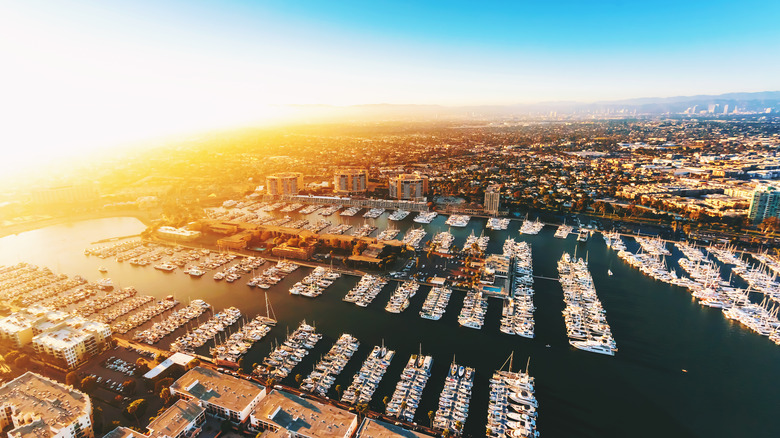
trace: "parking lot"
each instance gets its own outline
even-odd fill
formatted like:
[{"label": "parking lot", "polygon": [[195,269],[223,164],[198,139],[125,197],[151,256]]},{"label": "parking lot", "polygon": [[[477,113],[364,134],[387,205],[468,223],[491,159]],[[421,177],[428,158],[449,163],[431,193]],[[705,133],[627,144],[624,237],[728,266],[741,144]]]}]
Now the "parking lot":
[{"label": "parking lot", "polygon": [[[153,394],[154,389],[149,386],[135,365],[138,358],[142,358],[149,362],[150,367],[154,366],[153,359],[122,347],[118,347],[106,351],[92,359],[88,364],[82,367],[77,371],[80,380],[89,375],[94,375],[98,381],[97,387],[93,392],[92,400],[98,400],[100,406],[104,413],[105,424],[109,424],[114,420],[119,420],[124,425],[134,425],[135,422],[124,417],[121,412],[134,400],[141,398],[146,399],[149,404],[145,415],[150,418],[163,406],[158,394]],[[123,387],[123,383],[129,380],[135,382],[132,389]]]}]

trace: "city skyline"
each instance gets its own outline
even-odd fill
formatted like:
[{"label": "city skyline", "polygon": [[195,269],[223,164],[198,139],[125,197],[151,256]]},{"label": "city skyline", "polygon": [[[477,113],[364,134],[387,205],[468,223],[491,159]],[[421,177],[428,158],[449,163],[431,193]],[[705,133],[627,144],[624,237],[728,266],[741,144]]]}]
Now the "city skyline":
[{"label": "city skyline", "polygon": [[777,4],[762,1],[738,5],[727,2],[674,4],[667,2],[637,5],[610,2],[597,5],[563,1],[553,5],[501,2],[482,7],[468,3],[341,3],[328,6],[316,3],[250,2],[142,2],[106,5],[88,0],[66,4],[44,1],[7,6],[3,14],[0,44],[11,68],[0,73],[5,84],[3,118],[9,128],[1,135],[9,160],[5,170],[45,157],[57,158],[167,136],[276,121],[290,115],[287,105],[432,104],[448,106],[467,105],[502,105],[564,100],[582,102],[631,98],[778,90],[778,61],[766,56],[779,44],[780,34],[771,22],[778,12]]}]

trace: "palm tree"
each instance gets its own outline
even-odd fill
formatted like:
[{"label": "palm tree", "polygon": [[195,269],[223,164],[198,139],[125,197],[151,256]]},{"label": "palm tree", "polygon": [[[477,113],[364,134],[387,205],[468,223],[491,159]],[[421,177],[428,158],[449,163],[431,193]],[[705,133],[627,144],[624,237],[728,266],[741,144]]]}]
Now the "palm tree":
[{"label": "palm tree", "polygon": [[430,427],[433,428],[433,421],[435,416],[435,412],[432,410],[428,412],[428,416],[430,421]]},{"label": "palm tree", "polygon": [[338,385],[338,383],[335,387],[335,391],[336,391],[339,398],[340,399],[341,399],[341,395],[342,389],[341,385]]}]

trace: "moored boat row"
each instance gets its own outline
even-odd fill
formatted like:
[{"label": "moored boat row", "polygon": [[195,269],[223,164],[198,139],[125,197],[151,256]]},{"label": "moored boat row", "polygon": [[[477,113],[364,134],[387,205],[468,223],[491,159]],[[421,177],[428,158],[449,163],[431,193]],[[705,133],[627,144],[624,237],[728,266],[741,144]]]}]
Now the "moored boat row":
[{"label": "moored boat row", "polygon": [[383,345],[374,347],[372,351],[362,365],[359,371],[355,375],[351,384],[344,392],[341,398],[342,402],[353,403],[368,403],[371,399],[393,358],[395,354],[394,350],[389,350]]},{"label": "moored boat row", "polygon": [[327,392],[335,381],[336,377],[340,374],[352,356],[359,346],[359,341],[353,336],[349,334],[342,334],[329,351],[317,364],[312,372],[301,382],[301,389],[325,396]]},{"label": "moored boat row", "polygon": [[412,280],[403,283],[399,283],[396,289],[385,307],[385,310],[391,313],[400,313],[407,309],[410,303],[410,298],[414,296],[419,288],[419,283]]},{"label": "moored boat row", "polygon": [[468,416],[470,402],[474,378],[475,370],[472,368],[459,365],[454,362],[450,365],[449,372],[445,379],[445,386],[440,395],[438,408],[433,421],[433,426],[438,429],[458,433],[462,432],[466,420]]},{"label": "moored boat row", "polygon": [[617,350],[616,344],[606,319],[606,314],[596,293],[592,278],[585,262],[581,259],[573,260],[569,253],[564,253],[558,263],[559,279],[563,290],[566,307],[563,312],[570,344],[576,348],[591,352],[609,355],[614,355]]},{"label": "moored boat row", "polygon": [[276,347],[263,361],[262,365],[260,365],[254,370],[257,374],[271,378],[280,379],[287,377],[293,368],[308,354],[310,349],[322,338],[322,335],[317,333],[315,327],[308,324],[304,320],[294,332],[287,337],[283,344]]},{"label": "moored boat row", "polygon": [[409,422],[413,421],[422,393],[430,376],[430,372],[433,360],[432,356],[427,356],[412,354],[401,375],[401,380],[397,383],[396,388],[386,408],[386,415],[394,416]]},{"label": "moored boat row", "polygon": [[365,307],[370,304],[387,283],[387,279],[382,277],[370,274],[364,274],[361,278],[357,285],[348,292],[343,299],[343,301],[352,302],[361,307]]},{"label": "moored boat row", "polygon": [[438,320],[443,316],[452,293],[450,289],[446,287],[437,287],[432,287],[428,294],[420,312],[420,316],[425,319]]}]

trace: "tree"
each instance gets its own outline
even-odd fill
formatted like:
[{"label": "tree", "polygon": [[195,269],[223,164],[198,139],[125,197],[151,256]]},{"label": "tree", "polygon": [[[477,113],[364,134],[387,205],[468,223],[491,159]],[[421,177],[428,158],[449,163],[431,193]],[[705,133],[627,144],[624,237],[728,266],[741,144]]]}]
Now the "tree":
[{"label": "tree", "polygon": [[768,217],[761,222],[759,226],[763,233],[769,232],[773,233],[780,230],[780,218],[776,217]]},{"label": "tree", "polygon": [[18,358],[22,353],[18,352],[20,351],[13,350],[6,354],[5,359],[6,363],[11,363],[15,362],[16,358]]},{"label": "tree", "polygon": [[433,423],[435,416],[435,411],[432,411],[432,410],[428,412],[428,416],[430,421],[430,427],[434,428],[433,427]]},{"label": "tree", "polygon": [[385,396],[384,398],[383,396],[382,402],[385,407],[386,410],[388,405],[390,400],[389,396]]},{"label": "tree", "polygon": [[77,386],[79,382],[78,374],[74,371],[70,371],[72,372],[67,373],[65,378],[66,384],[74,387],[78,387]]},{"label": "tree", "polygon": [[136,361],[136,375],[141,375],[145,374],[150,370],[149,366],[145,360],[139,357]]},{"label": "tree", "polygon": [[341,393],[342,389],[341,385],[336,385],[335,388],[335,390],[337,394],[339,399],[341,399]]},{"label": "tree", "polygon": [[143,399],[137,399],[130,403],[126,409],[127,412],[134,417],[137,423],[139,422],[139,416],[143,416],[148,406],[147,400]]},{"label": "tree", "polygon": [[25,369],[29,366],[31,359],[27,354],[21,354],[14,360],[14,364],[17,368],[21,369]]},{"label": "tree", "polygon": [[300,374],[296,374],[294,380],[295,378],[296,383],[300,385],[301,382],[303,378],[304,377]]},{"label": "tree", "polygon": [[356,406],[356,411],[359,415],[360,416],[364,416],[368,412],[369,408],[368,404],[364,403],[358,403]]},{"label": "tree", "polygon": [[172,399],[172,395],[170,389],[170,388],[165,387],[167,388],[163,388],[160,392],[159,395],[164,404],[167,405],[170,401]]},{"label": "tree", "polygon": [[92,393],[96,389],[97,385],[97,380],[95,376],[90,375],[82,379],[80,385],[81,390],[87,393]]},{"label": "tree", "polygon": [[173,379],[169,377],[168,378],[164,378],[156,382],[154,392],[155,393],[159,394],[162,389],[165,388],[169,388],[173,383]]},{"label": "tree", "polygon": [[123,382],[123,389],[127,394],[131,395],[135,393],[136,387],[136,381],[132,379],[128,379]]}]

